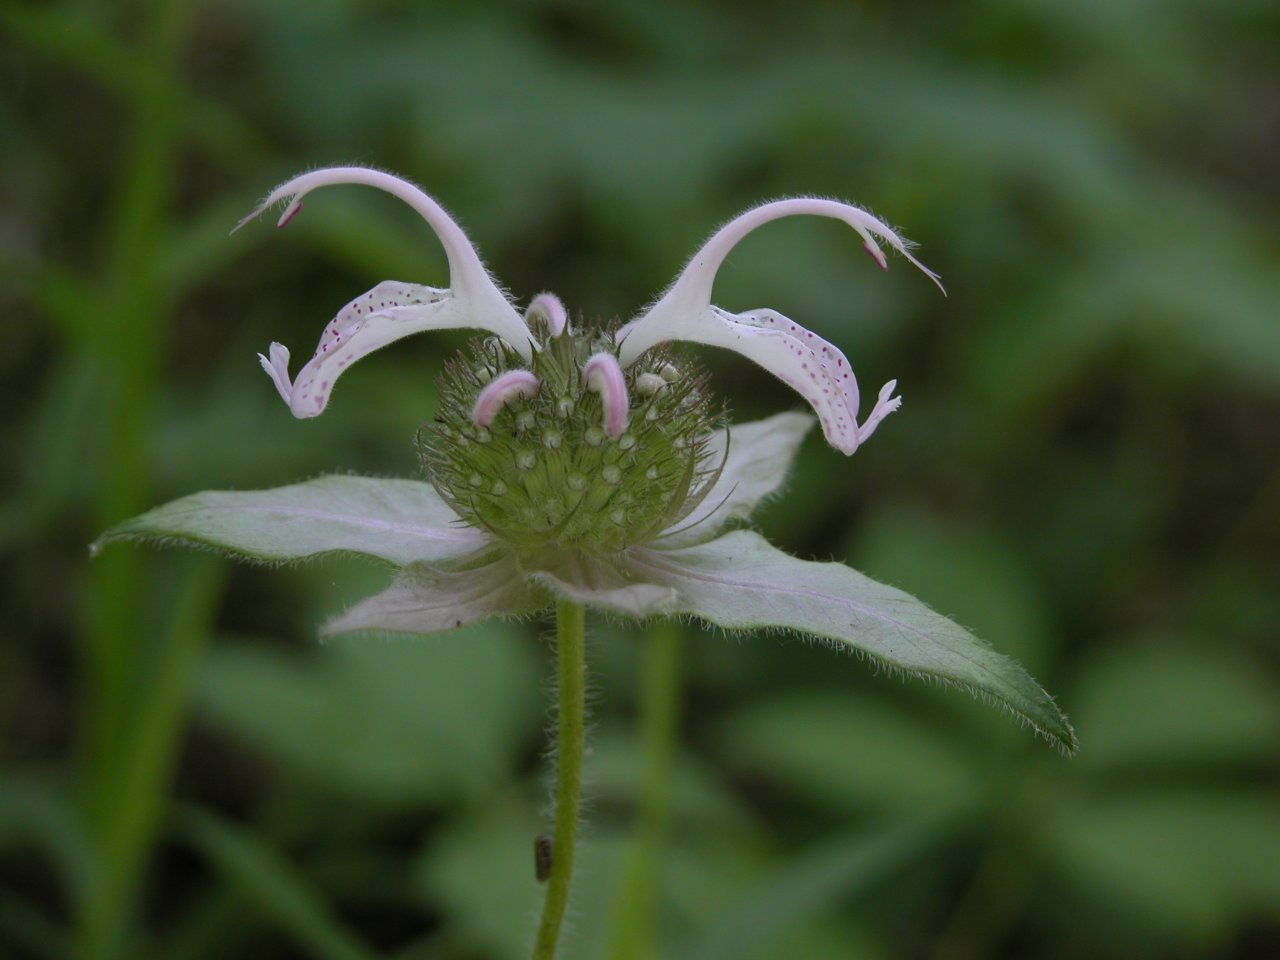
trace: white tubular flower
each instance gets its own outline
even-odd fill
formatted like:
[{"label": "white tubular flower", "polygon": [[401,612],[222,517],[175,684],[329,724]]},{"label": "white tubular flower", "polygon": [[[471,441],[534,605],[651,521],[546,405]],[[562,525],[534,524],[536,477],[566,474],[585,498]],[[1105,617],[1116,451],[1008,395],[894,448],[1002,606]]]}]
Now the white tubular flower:
[{"label": "white tubular flower", "polygon": [[603,412],[603,428],[607,436],[615,438],[621,435],[626,425],[629,403],[625,377],[617,359],[610,353],[601,352],[591,356],[583,367],[583,378],[588,388],[600,395]]},{"label": "white tubular flower", "polygon": [[432,330],[476,327],[496,334],[527,360],[532,356],[531,336],[523,320],[485,269],[474,248],[459,226],[436,202],[413,184],[384,172],[362,167],[335,167],[304,174],[282,184],[236,226],[237,230],[274,203],[288,201],[277,225],[283,227],[300,211],[304,195],[320,187],[339,184],[359,184],[380,188],[409,204],[429,223],[444,247],[450,274],[450,287],[444,289],[386,280],[348,304],[327,324],[313,357],[290,384],[287,349],[275,343],[261,362],[296,418],[317,417],[325,408],[334,383],[349,365],[369,353],[410,334]]},{"label": "white tubular flower", "polygon": [[747,211],[720,228],[695,255],[662,297],[641,315],[617,331],[621,364],[627,367],[650,348],[665,341],[680,340],[728,348],[751,359],[800,393],[816,411],[827,441],[838,450],[849,455],[901,401],[890,396],[893,384],[888,385],[862,427],[858,423],[859,394],[856,379],[845,356],[833,345],[775,311],[761,308],[734,315],[711,304],[714,277],[730,252],[746,235],[769,221],[795,215],[817,215],[842,220],[860,234],[864,248],[883,269],[888,265],[875,238],[883,240],[942,288],[938,277],[910,254],[904,241],[884,223],[857,207],[835,201],[809,198],[795,198],[766,203]]},{"label": "white tubular flower", "polygon": [[532,397],[538,390],[540,382],[536,376],[527,370],[511,370],[491,381],[479,394],[472,411],[472,420],[478,426],[488,428],[498,411],[514,399]]}]

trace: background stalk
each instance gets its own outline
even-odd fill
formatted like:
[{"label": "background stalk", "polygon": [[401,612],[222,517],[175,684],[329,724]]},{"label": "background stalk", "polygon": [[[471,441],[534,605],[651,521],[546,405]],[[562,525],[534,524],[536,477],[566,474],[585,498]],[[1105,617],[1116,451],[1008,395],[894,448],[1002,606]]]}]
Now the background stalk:
[{"label": "background stalk", "polygon": [[624,872],[613,907],[607,960],[638,960],[651,955],[654,936],[657,880],[668,829],[672,773],[679,722],[681,671],[681,624],[671,621],[655,625],[644,646],[640,668],[639,708],[641,729],[642,775],[635,833],[624,866]]},{"label": "background stalk", "polygon": [[551,867],[546,886],[546,896],[533,954],[534,960],[551,960],[554,954],[568,898],[573,862],[575,836],[580,804],[585,713],[585,613],[582,604],[562,600],[557,602],[557,662],[559,707],[558,711],[556,756],[557,768],[554,831]]}]

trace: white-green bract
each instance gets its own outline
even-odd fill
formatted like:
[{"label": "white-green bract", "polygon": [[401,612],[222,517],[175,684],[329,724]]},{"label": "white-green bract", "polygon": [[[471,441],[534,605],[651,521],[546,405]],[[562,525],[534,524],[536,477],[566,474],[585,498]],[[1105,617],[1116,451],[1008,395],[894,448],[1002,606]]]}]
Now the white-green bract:
[{"label": "white-green bract", "polygon": [[[610,553],[566,552],[549,542],[546,562],[467,522],[425,481],[334,475],[262,492],[198,492],[112,528],[96,545],[127,538],[205,546],[259,562],[289,562],[332,552],[364,554],[399,568],[392,585],[325,624],[324,634],[382,633],[420,635],[445,632],[491,617],[532,615],[562,598],[630,617],[689,616],[728,630],[775,630],[823,640],[899,671],[960,686],[1007,709],[1067,753],[1076,749],[1075,734],[1050,696],[1018,665],[906,593],[871,580],[845,565],[794,559],[742,525],[756,504],[778,491],[813,416],[790,412],[716,431],[703,441],[709,468],[698,499],[667,528]],[[732,314],[710,304],[713,277],[733,246],[755,227],[784,216],[800,214],[837,218],[853,227],[878,265],[886,265],[877,237],[936,280],[890,228],[856,207],[829,200],[798,198],[767,203],[741,214],[714,234],[665,293],[582,364],[577,415],[598,417],[600,443],[627,443],[626,424],[644,395],[670,388],[658,371],[636,372],[647,351],[671,340],[726,347],[745,355],[796,389],[812,408],[830,445],[850,455],[900,403],[888,382],[861,424],[857,383],[846,357],[835,347],[771,309]],[[549,293],[537,296],[523,316],[491,278],[462,230],[435,201],[407,181],[368,168],[346,167],[309,172],[278,187],[242,224],[276,202],[287,203],[280,226],[299,212],[303,196],[320,186],[350,182],[378,187],[404,200],[422,214],[444,245],[451,275],[448,290],[387,280],[345,306],[325,329],[313,358],[291,379],[286,348],[274,343],[260,362],[297,418],[321,414],[337,379],[355,360],[412,332],[473,327],[497,336],[512,359],[541,369],[534,356],[570,326],[563,305]],[[465,414],[485,443],[506,406],[524,402],[543,386],[528,369],[507,369],[480,391]],[[485,488],[505,488],[513,477],[478,478]]]}]

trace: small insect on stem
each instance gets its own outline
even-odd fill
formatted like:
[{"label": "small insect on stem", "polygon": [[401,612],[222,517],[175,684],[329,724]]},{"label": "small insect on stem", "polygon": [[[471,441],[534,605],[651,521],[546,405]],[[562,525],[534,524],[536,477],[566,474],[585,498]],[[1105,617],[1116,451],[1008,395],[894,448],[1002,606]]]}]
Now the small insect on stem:
[{"label": "small insect on stem", "polygon": [[535,874],[536,879],[539,883],[546,882],[550,875],[552,860],[552,839],[543,833],[535,837],[534,846]]}]

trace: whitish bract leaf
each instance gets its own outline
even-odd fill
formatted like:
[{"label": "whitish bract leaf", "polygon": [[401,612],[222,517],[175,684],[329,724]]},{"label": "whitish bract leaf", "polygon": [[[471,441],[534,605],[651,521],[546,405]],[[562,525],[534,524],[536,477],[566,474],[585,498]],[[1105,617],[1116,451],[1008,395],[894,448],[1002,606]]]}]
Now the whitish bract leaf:
[{"label": "whitish bract leaf", "polygon": [[415,561],[441,561],[459,558],[474,552],[488,542],[482,533],[464,525],[428,484],[416,481],[345,476],[328,476],[272,490],[235,492],[208,491],[181,498],[121,524],[106,532],[91,548],[95,552],[106,544],[119,540],[174,541],[185,545],[210,547],[242,559],[272,562],[295,560],[331,552],[359,553],[403,566]]},{"label": "whitish bract leaf", "polygon": [[326,636],[359,633],[426,635],[455,629],[493,617],[524,616],[546,606],[546,599],[537,596],[521,573],[514,556],[499,551],[456,566],[438,567],[423,563],[406,567],[386,590],[362,601],[325,625],[321,633]]},{"label": "whitish bract leaf", "polygon": [[746,518],[760,501],[774,495],[782,485],[803,439],[816,421],[810,415],[787,411],[772,417],[717,430],[708,441],[707,463],[724,464],[714,484],[694,510],[660,538],[659,543],[665,547],[694,543],[711,539],[719,529],[731,521]]},{"label": "whitish bract leaf", "polygon": [[668,550],[637,550],[632,553],[633,569],[651,581],[670,585],[677,593],[675,612],[693,614],[727,629],[781,628],[827,639],[902,671],[959,686],[1002,705],[1067,753],[1074,752],[1077,742],[1073,729],[1052,699],[1018,664],[989,648],[966,630],[902,591],[880,584],[843,565],[798,560],[774,548],[753,531],[735,531],[704,545]]}]

